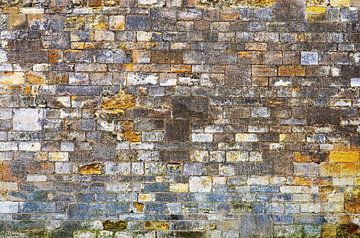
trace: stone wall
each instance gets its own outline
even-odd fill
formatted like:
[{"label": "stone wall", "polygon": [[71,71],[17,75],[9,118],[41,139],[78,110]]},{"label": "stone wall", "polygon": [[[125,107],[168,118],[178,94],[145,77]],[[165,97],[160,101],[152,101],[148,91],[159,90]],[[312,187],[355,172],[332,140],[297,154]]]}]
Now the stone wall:
[{"label": "stone wall", "polygon": [[359,0],[205,0],[0,0],[0,237],[111,238],[145,237],[150,238],[180,237],[189,238],[314,237],[333,238],[360,237],[360,47]]}]

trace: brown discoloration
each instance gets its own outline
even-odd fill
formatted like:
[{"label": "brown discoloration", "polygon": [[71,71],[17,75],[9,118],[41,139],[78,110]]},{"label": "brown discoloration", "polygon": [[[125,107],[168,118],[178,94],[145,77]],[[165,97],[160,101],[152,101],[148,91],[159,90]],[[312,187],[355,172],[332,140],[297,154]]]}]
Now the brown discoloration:
[{"label": "brown discoloration", "polygon": [[329,108],[308,108],[306,112],[306,116],[307,122],[311,125],[319,125],[323,126],[328,125],[339,125],[341,120],[340,114],[338,110]]},{"label": "brown discoloration", "polygon": [[1,164],[0,162],[0,177],[1,181],[16,181],[17,179],[17,178],[13,173],[10,164],[6,162],[2,162]]},{"label": "brown discoloration", "polygon": [[180,51],[152,51],[151,60],[152,63],[165,64],[182,64],[183,58],[182,52]]},{"label": "brown discoloration", "polygon": [[95,162],[90,164],[81,166],[79,169],[80,174],[85,175],[101,175],[103,172],[103,167],[104,167],[103,163],[99,162]]}]

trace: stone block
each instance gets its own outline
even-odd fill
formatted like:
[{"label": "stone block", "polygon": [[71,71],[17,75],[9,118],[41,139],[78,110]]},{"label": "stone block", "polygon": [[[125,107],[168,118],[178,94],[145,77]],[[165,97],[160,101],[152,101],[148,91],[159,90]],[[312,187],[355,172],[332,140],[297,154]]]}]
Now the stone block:
[{"label": "stone block", "polygon": [[137,15],[129,15],[127,16],[126,17],[126,30],[131,30],[135,31],[142,30],[148,30],[149,26],[149,20],[147,16]]},{"label": "stone block", "polygon": [[44,117],[44,114],[42,109],[36,109],[25,108],[21,109],[16,109],[14,110],[13,119],[13,126],[14,130],[19,131],[38,131],[42,129],[42,121]]},{"label": "stone block", "polygon": [[212,186],[212,178],[208,176],[201,176],[199,177],[190,177],[189,180],[189,191],[192,192],[211,192]]},{"label": "stone block", "polygon": [[319,61],[319,57],[318,52],[301,52],[301,64],[304,65],[317,65]]}]

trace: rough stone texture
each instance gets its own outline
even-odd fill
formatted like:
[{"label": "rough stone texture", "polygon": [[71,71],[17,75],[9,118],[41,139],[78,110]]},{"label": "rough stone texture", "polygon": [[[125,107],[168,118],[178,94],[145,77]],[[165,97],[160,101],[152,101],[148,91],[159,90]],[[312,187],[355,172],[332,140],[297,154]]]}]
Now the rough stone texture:
[{"label": "rough stone texture", "polygon": [[215,0],[0,0],[0,237],[123,238],[137,237],[156,238],[176,237],[191,238],[313,237],[332,238],[360,237],[360,7],[360,0]]}]

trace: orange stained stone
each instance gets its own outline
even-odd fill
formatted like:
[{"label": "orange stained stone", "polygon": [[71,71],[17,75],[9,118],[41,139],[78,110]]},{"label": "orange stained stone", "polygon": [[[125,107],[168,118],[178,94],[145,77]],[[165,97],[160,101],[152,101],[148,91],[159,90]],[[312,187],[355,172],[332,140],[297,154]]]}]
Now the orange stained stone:
[{"label": "orange stained stone", "polygon": [[57,50],[49,50],[48,54],[49,62],[53,64],[58,63],[61,58],[61,51]]},{"label": "orange stained stone", "polygon": [[294,158],[295,162],[303,163],[306,162],[311,162],[312,160],[310,156],[307,156],[303,155],[299,152],[295,152],[294,154]]},{"label": "orange stained stone", "polygon": [[113,96],[109,97],[103,99],[101,106],[104,109],[109,113],[120,113],[124,112],[124,110],[132,108],[134,108],[136,104],[136,97],[130,94],[126,94],[125,91],[120,91],[118,95]]},{"label": "orange stained stone", "polygon": [[295,185],[310,186],[314,183],[313,182],[311,178],[301,177],[295,177],[293,182]]},{"label": "orange stained stone", "polygon": [[297,76],[305,76],[305,68],[303,66],[297,65],[288,65],[290,66],[284,65],[286,66],[282,65],[284,66],[279,66],[279,72],[278,70],[279,76],[288,76],[292,77]]}]

